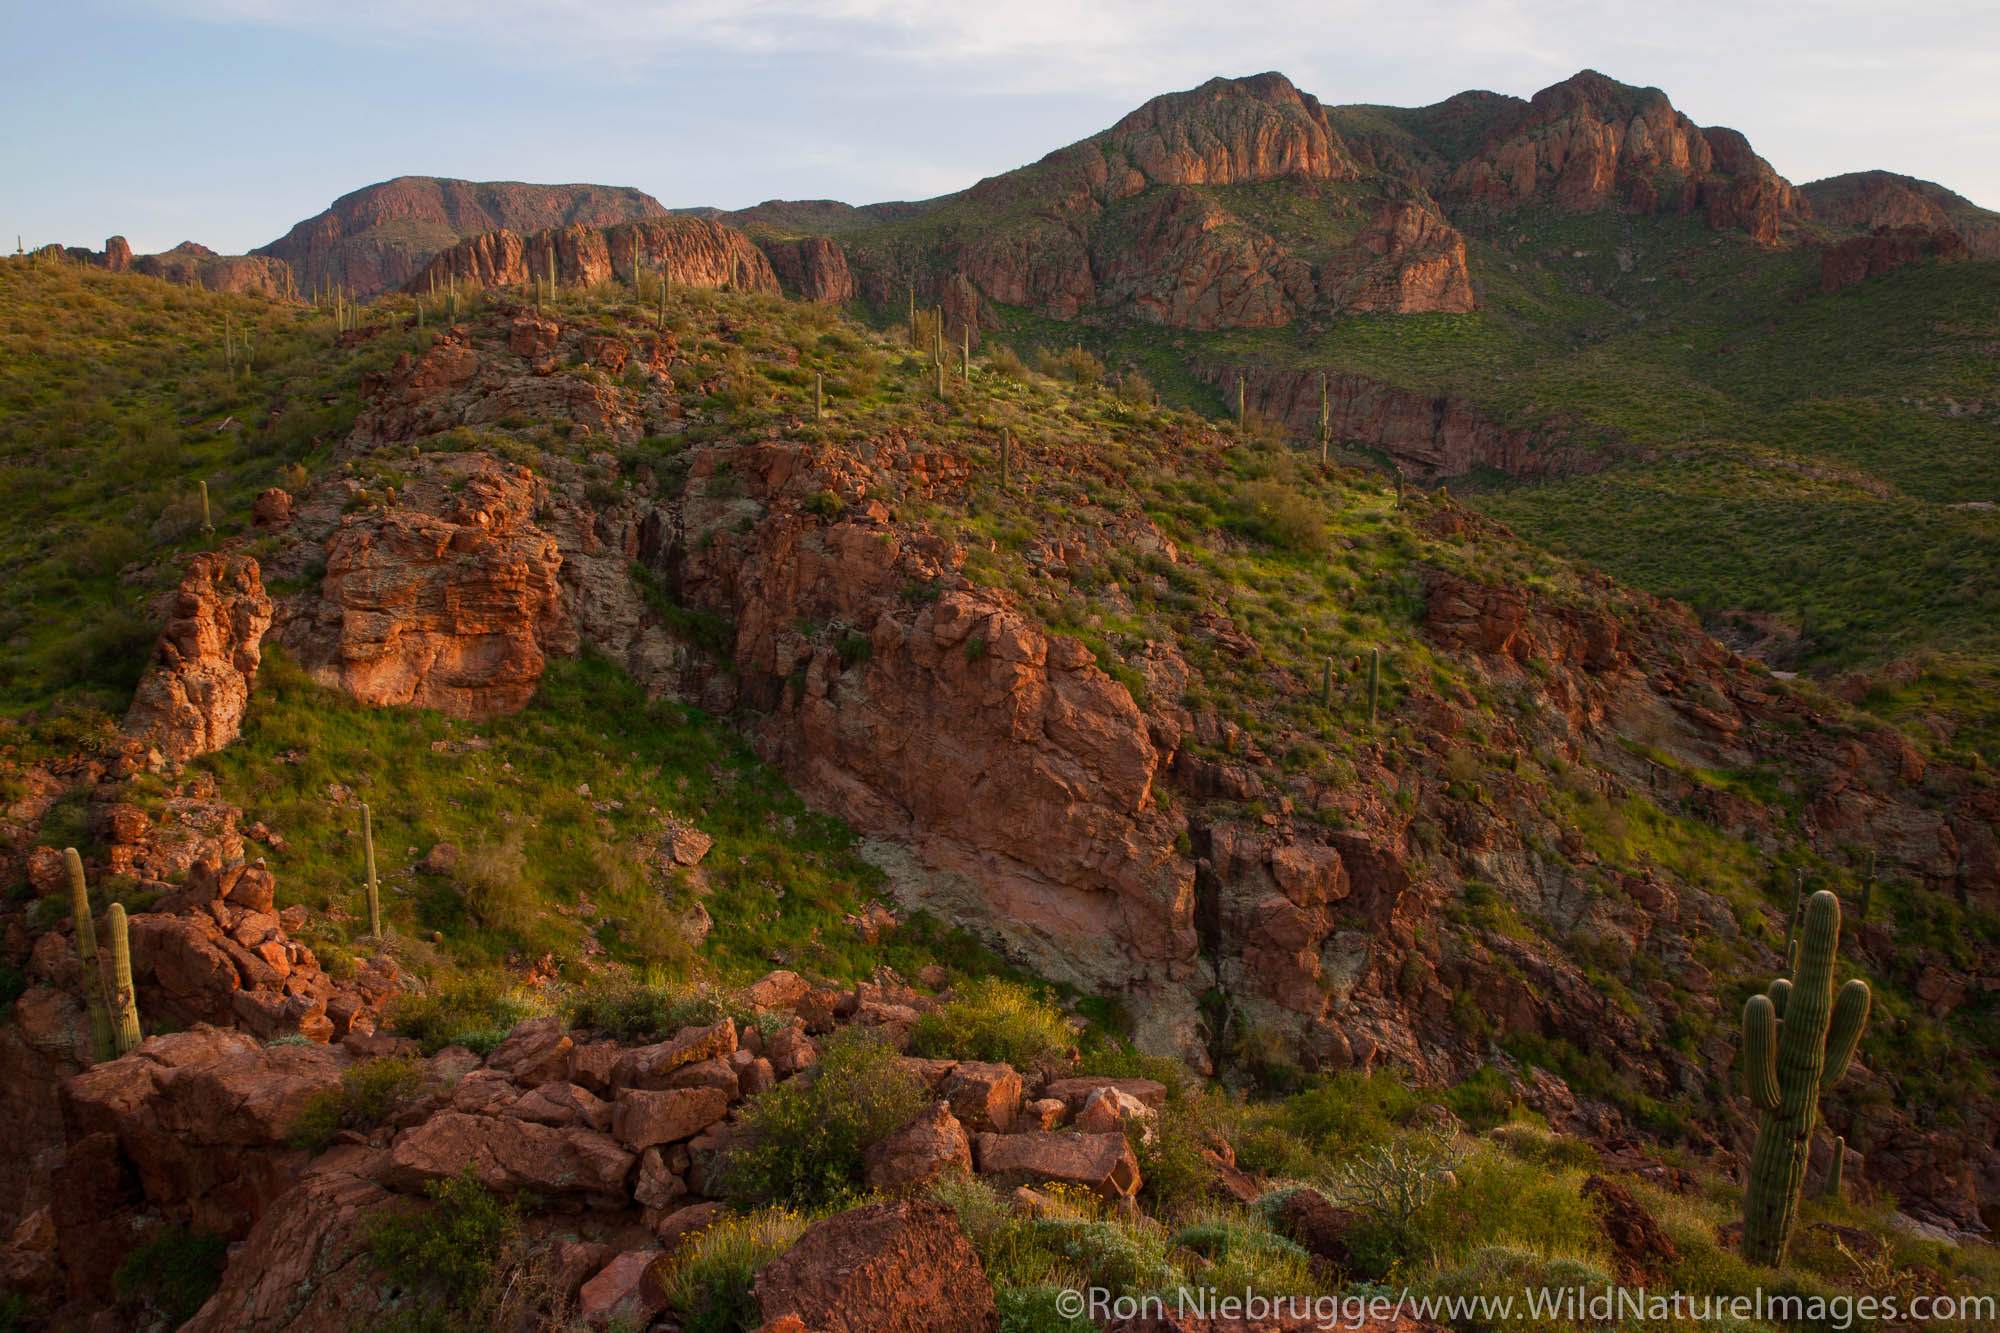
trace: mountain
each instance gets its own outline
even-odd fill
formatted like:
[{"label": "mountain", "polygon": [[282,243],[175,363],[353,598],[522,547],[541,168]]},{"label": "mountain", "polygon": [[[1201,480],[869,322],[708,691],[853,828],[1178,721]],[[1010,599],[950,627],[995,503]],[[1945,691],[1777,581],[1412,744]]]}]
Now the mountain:
[{"label": "mountain", "polygon": [[337,198],[327,210],[297,224],[283,237],[251,252],[290,264],[299,290],[310,293],[343,286],[349,299],[365,299],[407,282],[434,254],[463,238],[499,230],[532,231],[567,225],[598,225],[667,215],[664,206],[637,189],[591,185],[537,185],[514,182],[477,182],[405,175]]}]

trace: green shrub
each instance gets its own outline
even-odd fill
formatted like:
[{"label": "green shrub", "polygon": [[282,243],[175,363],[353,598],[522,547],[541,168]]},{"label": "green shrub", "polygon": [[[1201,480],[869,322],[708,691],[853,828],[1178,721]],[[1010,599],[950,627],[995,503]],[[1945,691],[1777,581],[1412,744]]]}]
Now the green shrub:
[{"label": "green shrub", "polygon": [[784,1201],[807,1208],[829,1207],[859,1193],[862,1161],[866,1148],[908,1122],[924,1104],[929,1090],[918,1076],[898,1063],[896,1050],[876,1034],[850,1028],[829,1041],[811,1075],[784,1082],[749,1103],[742,1119],[750,1139],[731,1150],[724,1168],[725,1189],[732,1199],[753,1202]]},{"label": "green shrub", "polygon": [[1039,1061],[1059,1058],[1070,1050],[1076,1037],[1062,1013],[1032,988],[993,977],[971,981],[947,1005],[921,1016],[912,1031],[912,1051],[919,1056],[1003,1062],[1025,1071]]},{"label": "green shrub", "polygon": [[837,519],[844,511],[845,505],[840,496],[831,490],[821,489],[808,496],[804,507],[810,513],[829,520]]},{"label": "green shrub", "polygon": [[1283,550],[1305,554],[1315,554],[1325,551],[1329,543],[1324,510],[1316,500],[1273,480],[1248,483],[1238,492],[1236,527],[1247,535]]},{"label": "green shrub", "polygon": [[482,1055],[490,1054],[514,1025],[539,1013],[539,1006],[506,986],[502,977],[491,973],[476,973],[451,978],[424,994],[406,994],[396,1000],[389,1010],[390,1025],[395,1034],[415,1039],[426,1056],[455,1043]]},{"label": "green shrub", "polygon": [[0,1291],[0,1333],[26,1333],[40,1326],[41,1311],[35,1302],[24,1293],[12,1291]]},{"label": "green shrub", "polygon": [[728,1016],[742,1026],[757,1026],[775,1031],[779,1021],[775,1013],[755,1013],[732,997],[697,984],[672,984],[615,977],[567,992],[559,1006],[567,1027],[601,1034],[624,1043],[642,1043],[661,1040],[687,1027],[711,1025]]},{"label": "green shrub", "polygon": [[381,1217],[369,1231],[369,1247],[376,1266],[392,1281],[451,1310],[468,1311],[479,1301],[497,1272],[521,1227],[516,1209],[482,1184],[469,1166],[458,1177],[425,1183],[430,1205],[418,1212]]},{"label": "green shrub", "polygon": [[4,1009],[12,1005],[26,989],[27,982],[25,973],[21,968],[11,963],[0,962],[0,1009]]},{"label": "green shrub", "polygon": [[[1516,1309],[1503,1326],[1506,1330],[1572,1330],[1579,1325],[1568,1317],[1533,1318],[1521,1300],[1525,1290],[1565,1291],[1581,1288],[1597,1294],[1614,1284],[1611,1276],[1597,1265],[1568,1256],[1549,1256],[1527,1249],[1493,1244],[1475,1250],[1460,1263],[1435,1273],[1426,1285],[1432,1294],[1471,1302],[1484,1297],[1496,1305],[1512,1301]],[[1503,1327],[1474,1319],[1465,1326],[1483,1333]]]},{"label": "green shrub", "polygon": [[1311,1256],[1295,1243],[1271,1231],[1255,1213],[1238,1213],[1212,1214],[1180,1229],[1172,1243],[1209,1259],[1212,1265],[1201,1274],[1202,1285],[1215,1291],[1233,1293],[1252,1291],[1267,1295],[1316,1295],[1322,1285],[1313,1271]]},{"label": "green shrub", "polygon": [[219,1234],[170,1223],[129,1253],[113,1273],[113,1290],[120,1301],[143,1301],[167,1317],[171,1327],[191,1319],[219,1286],[227,1260],[227,1240]]},{"label": "green shrub", "polygon": [[999,1316],[998,1333],[1097,1333],[1097,1326],[1082,1315],[1063,1315],[1061,1300],[1066,1289],[1049,1285],[1015,1286],[995,1284],[994,1297]]},{"label": "green shrub", "polygon": [[339,1130],[365,1130],[381,1123],[404,1101],[417,1091],[423,1075],[423,1066],[409,1057],[387,1057],[360,1062],[343,1069],[338,1086],[312,1095],[288,1132],[291,1144],[315,1153],[323,1150]]},{"label": "green shrub", "polygon": [[489,929],[521,933],[531,926],[541,906],[528,880],[524,833],[512,829],[497,840],[481,839],[463,850],[451,874],[461,891],[467,913],[479,924]]},{"label": "green shrub", "polygon": [[[1409,1217],[1417,1234],[1449,1240],[1460,1251],[1482,1244],[1529,1247],[1544,1253],[1599,1254],[1604,1244],[1601,1226],[1591,1206],[1580,1194],[1582,1172],[1519,1162],[1483,1143],[1464,1159],[1454,1163],[1453,1187],[1434,1191]],[[1411,1170],[1420,1169],[1430,1148],[1419,1140],[1408,1153]]]},{"label": "green shrub", "polygon": [[1322,1085],[1285,1101],[1279,1118],[1282,1128],[1307,1142],[1315,1150],[1339,1158],[1363,1148],[1388,1142],[1419,1105],[1418,1096],[1391,1070],[1379,1070],[1367,1075],[1347,1071],[1331,1076]]},{"label": "green shrub", "polygon": [[1156,1210],[1169,1215],[1208,1199],[1214,1173],[1204,1154],[1210,1140],[1217,1137],[1210,1113],[1211,1107],[1207,1097],[1168,1102],[1154,1117],[1150,1140],[1133,1134],[1132,1143],[1143,1181],[1143,1189]]},{"label": "green shrub", "polygon": [[1168,1256],[1165,1233],[1104,1218],[1050,1218],[1035,1219],[1028,1226],[1029,1235],[1039,1244],[1079,1267],[1090,1285],[1102,1287],[1117,1294],[1135,1295],[1173,1290],[1185,1280]]},{"label": "green shrub", "polygon": [[761,1323],[752,1287],[758,1270],[791,1246],[808,1224],[808,1218],[788,1209],[772,1208],[744,1215],[727,1215],[687,1242],[674,1258],[662,1283],[669,1305],[680,1313],[683,1333],[741,1333]]}]

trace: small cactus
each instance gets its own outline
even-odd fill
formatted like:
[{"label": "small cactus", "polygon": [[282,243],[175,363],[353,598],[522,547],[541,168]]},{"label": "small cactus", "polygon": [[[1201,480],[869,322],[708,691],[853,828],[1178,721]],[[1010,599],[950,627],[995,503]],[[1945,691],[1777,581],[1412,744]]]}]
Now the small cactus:
[{"label": "small cactus", "polygon": [[1011,476],[1011,428],[1003,428],[1003,433],[1000,452],[1001,485],[1004,490],[1010,486]]},{"label": "small cactus", "polygon": [[1369,669],[1368,686],[1369,710],[1369,722],[1372,728],[1376,723],[1378,715],[1381,655],[1379,647],[1372,650]]},{"label": "small cactus", "polygon": [[111,1058],[114,1053],[110,1009],[96,943],[95,925],[89,902],[87,882],[79,853],[73,847],[64,849],[63,855],[70,885],[77,950],[82,969],[92,1040],[93,1060],[100,1061]]},{"label": "small cactus", "polygon": [[1822,1198],[1836,1201],[1842,1197],[1843,1173],[1845,1150],[1845,1137],[1836,1137],[1822,1191]]},{"label": "small cactus", "polygon": [[198,480],[202,509],[202,529],[205,535],[213,535],[215,530],[212,522],[212,518],[209,493],[205,479]]},{"label": "small cactus", "polygon": [[1832,980],[1841,925],[1838,896],[1825,890],[1815,893],[1807,904],[1803,929],[1796,939],[1798,963],[1793,979],[1777,978],[1765,993],[1751,996],[1743,1011],[1743,1054],[1747,1092],[1762,1115],[1746,1178],[1743,1256],[1752,1262],[1777,1267],[1783,1263],[1795,1225],[1822,1091],[1844,1076],[1868,1015],[1872,995],[1864,980],[1849,980],[1835,999]]},{"label": "small cactus", "polygon": [[378,940],[382,937],[379,890],[372,834],[372,814],[368,804],[364,802],[361,806],[364,843],[365,887],[370,936]]},{"label": "small cactus", "polygon": [[131,970],[127,915],[122,904],[113,903],[107,914],[112,985],[110,1006],[112,1013],[113,1046],[117,1055],[127,1054],[140,1044],[142,1037]]},{"label": "small cactus", "polygon": [[823,420],[825,415],[824,406],[823,373],[815,372],[815,420]]}]

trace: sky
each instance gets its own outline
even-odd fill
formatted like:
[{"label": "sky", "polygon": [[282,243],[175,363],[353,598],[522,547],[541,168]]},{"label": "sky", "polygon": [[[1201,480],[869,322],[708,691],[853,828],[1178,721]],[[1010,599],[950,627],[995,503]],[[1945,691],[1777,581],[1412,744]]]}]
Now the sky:
[{"label": "sky", "polygon": [[1180,0],[122,0],[0,0],[0,234],[96,247],[116,232],[145,254],[192,238],[228,254],[268,242],[350,190],[403,174],[638,186],[671,207],[827,196],[855,203],[934,196],[1023,164],[1105,127],[1153,94],[1276,68],[1325,101],[1425,105],[1472,87],[1526,96],[1587,66],[1629,83],[1658,86],[1698,124],[1733,126],[1794,183],[1877,166],[1936,181],[2000,209],[2000,7],[1989,0],[1687,0],[1644,4],[1453,0],[1184,3]]}]

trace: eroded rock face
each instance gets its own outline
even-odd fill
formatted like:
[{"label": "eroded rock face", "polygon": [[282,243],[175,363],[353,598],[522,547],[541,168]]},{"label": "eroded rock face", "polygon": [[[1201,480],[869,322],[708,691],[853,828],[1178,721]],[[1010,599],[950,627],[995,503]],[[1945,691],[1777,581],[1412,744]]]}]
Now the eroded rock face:
[{"label": "eroded rock face", "polygon": [[704,217],[677,216],[597,226],[578,224],[524,235],[502,229],[466,238],[439,253],[404,285],[410,292],[427,291],[457,280],[483,286],[529,285],[548,278],[552,260],[555,280],[562,285],[588,285],[611,280],[630,282],[637,266],[653,276],[665,272],[673,284],[778,293],[779,281],[764,253],[744,233]]},{"label": "eroded rock face", "polygon": [[1865,171],[1809,182],[1799,189],[1811,204],[1814,220],[1840,227],[1851,227],[1870,233],[1886,228],[1951,229],[1961,234],[1971,254],[1984,258],[2000,258],[2000,220],[1955,193],[1933,183],[1885,171]]},{"label": "eroded rock face", "polygon": [[1216,185],[1244,184],[1295,176],[1316,179],[1351,179],[1359,173],[1338,134],[1330,128],[1318,100],[1297,90],[1282,74],[1266,73],[1249,79],[1214,79],[1193,90],[1156,97],[1121,120],[1109,133],[1110,142],[1154,183]]},{"label": "eroded rock face", "polygon": [[589,185],[538,185],[515,182],[478,182],[426,177],[401,177],[343,195],[325,211],[294,226],[287,235],[255,252],[289,263],[303,292],[343,288],[350,299],[364,299],[407,282],[432,256],[464,237],[503,230],[524,233],[572,225],[600,227],[633,219],[665,217],[667,211],[658,201],[635,189]]},{"label": "eroded rock face", "polygon": [[1966,257],[1969,252],[1965,239],[1950,227],[1915,226],[1879,227],[1871,235],[1851,239],[1831,246],[1822,253],[1820,268],[1820,291],[1831,292],[1912,264],[1929,260],[1947,261]]},{"label": "eroded rock face", "polygon": [[124,722],[126,732],[177,762],[219,749],[238,735],[261,654],[262,639],[272,620],[272,603],[263,589],[258,562],[247,555],[202,553],[192,558],[175,597],[171,617],[162,633]]},{"label": "eroded rock face", "polygon": [[1232,400],[1239,377],[1242,381],[1248,408],[1283,422],[1295,439],[1318,440],[1323,384],[1332,443],[1353,442],[1378,448],[1396,460],[1413,480],[1436,481],[1488,467],[1515,476],[1570,475],[1603,467],[1608,450],[1588,448],[1557,423],[1534,430],[1502,425],[1483,418],[1471,403],[1456,397],[1421,394],[1355,374],[1308,371],[1274,371],[1251,365],[1196,362],[1195,375],[1221,387]]},{"label": "eroded rock face", "polygon": [[868,1205],[808,1226],[791,1248],[767,1265],[756,1277],[755,1296],[762,1317],[769,1322],[791,1316],[816,1333],[990,1333],[999,1324],[991,1287],[975,1251],[958,1227],[953,1209],[927,1200]]},{"label": "eroded rock face", "polygon": [[244,1249],[227,1268],[221,1285],[184,1329],[196,1333],[343,1333],[390,1315],[396,1296],[381,1279],[367,1246],[367,1237],[383,1206],[394,1197],[371,1180],[340,1170],[315,1170],[265,1212],[245,1239]]},{"label": "eroded rock face", "polygon": [[319,603],[284,629],[287,642],[313,677],[370,704],[427,707],[469,719],[516,712],[531,699],[550,655],[573,653],[579,641],[565,611],[559,578],[562,559],[555,540],[533,522],[541,485],[528,470],[481,458],[453,477],[453,487],[412,495],[407,507],[366,509],[346,515],[326,543],[326,570]]},{"label": "eroded rock face", "polygon": [[280,299],[291,298],[297,289],[293,273],[283,261],[258,255],[221,255],[191,240],[162,253],[131,257],[128,249],[126,266],[132,271],[179,285],[229,293],[253,293]]},{"label": "eroded rock face", "polygon": [[1497,122],[1473,156],[1455,167],[1444,189],[1451,200],[1507,208],[1542,202],[1577,213],[1619,204],[1640,213],[1687,213],[1704,207],[1715,227],[1745,230],[1762,243],[1776,243],[1785,224],[1808,216],[1810,207],[1731,129],[1702,129],[1674,109],[1660,90],[1631,88],[1589,70],[1543,90]]},{"label": "eroded rock face", "polygon": [[801,238],[763,242],[763,249],[778,278],[802,299],[819,303],[838,304],[854,298],[859,292],[858,284],[848,267],[843,250],[832,237],[810,236]]}]

